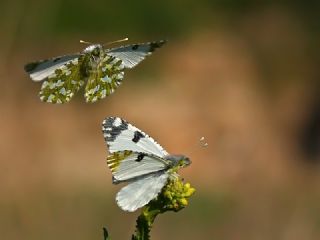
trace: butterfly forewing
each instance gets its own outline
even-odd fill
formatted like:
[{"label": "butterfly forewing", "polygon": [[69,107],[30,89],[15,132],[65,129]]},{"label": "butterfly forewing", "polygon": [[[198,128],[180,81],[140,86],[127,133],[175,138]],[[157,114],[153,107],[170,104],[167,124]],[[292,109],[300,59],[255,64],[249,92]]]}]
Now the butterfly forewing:
[{"label": "butterfly forewing", "polygon": [[144,60],[146,56],[151,54],[153,52],[158,48],[162,47],[166,42],[165,40],[160,40],[162,41],[157,41],[146,43],[136,44],[119,47],[106,50],[106,51],[108,55],[116,57],[122,60],[123,62],[124,67],[128,68],[132,68],[134,67],[143,60]]},{"label": "butterfly forewing", "polygon": [[150,174],[130,183],[126,186],[121,189],[117,194],[116,199],[117,203],[123,210],[132,212],[148,203],[153,199],[159,194],[161,190],[167,182],[170,173],[164,172],[157,172],[159,173]]},{"label": "butterfly forewing", "polygon": [[96,67],[89,71],[89,75],[88,80],[85,91],[85,97],[86,101],[92,103],[104,98],[114,92],[114,91],[121,83],[124,76],[122,61],[115,57],[105,55],[105,57],[100,61]]},{"label": "butterfly forewing", "polygon": [[115,152],[111,154],[107,157],[107,163],[112,172],[113,176],[114,183],[119,183],[117,182],[125,181],[136,178],[140,176],[143,176],[150,173],[153,173],[167,169],[169,165],[167,161],[157,156],[139,152],[133,152],[128,150],[126,151],[121,151]]},{"label": "butterfly forewing", "polygon": [[24,69],[30,76],[33,81],[41,81],[45,79],[49,76],[53,74],[55,70],[68,63],[69,61],[74,60],[79,58],[81,56],[78,54],[72,54],[74,55],[69,55],[57,57],[52,59],[42,60],[37,62],[33,62],[25,65]]},{"label": "butterfly forewing", "polygon": [[80,68],[83,60],[83,56],[79,57],[81,58],[77,58],[61,66],[57,69],[43,82],[39,95],[41,100],[45,102],[56,103],[64,103],[69,102],[76,92],[83,86],[84,82],[83,78],[83,74]]},{"label": "butterfly forewing", "polygon": [[102,125],[102,129],[104,137],[107,143],[109,152],[112,153],[119,151],[123,151],[127,150],[135,152],[141,152],[146,153],[157,156],[161,158],[169,154],[156,142],[156,141],[145,133],[129,123],[123,119],[116,117],[109,117],[104,120]]}]

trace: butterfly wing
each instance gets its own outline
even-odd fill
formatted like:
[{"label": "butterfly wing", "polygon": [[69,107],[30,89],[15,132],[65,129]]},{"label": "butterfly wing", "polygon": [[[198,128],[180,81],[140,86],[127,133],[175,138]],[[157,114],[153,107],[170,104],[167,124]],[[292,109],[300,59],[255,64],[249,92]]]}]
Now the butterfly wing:
[{"label": "butterfly wing", "polygon": [[64,65],[71,61],[79,58],[81,54],[72,54],[74,55],[69,55],[57,57],[52,59],[43,60],[26,64],[24,68],[25,70],[30,76],[33,81],[41,81],[45,79],[49,76],[51,75],[58,69]]},{"label": "butterfly wing", "polygon": [[147,55],[151,55],[154,50],[155,52],[155,49],[159,48],[165,44],[166,43],[165,39],[160,41],[156,41],[147,43],[128,45],[116,48],[108,49],[107,52],[108,55],[116,57],[122,60],[123,64],[125,68],[132,68],[134,67],[144,59]]},{"label": "butterfly wing", "polygon": [[39,94],[41,100],[45,102],[56,103],[64,103],[69,102],[74,95],[84,84],[84,79],[81,67],[83,61],[84,55],[67,62],[62,65],[58,68],[56,68],[54,72],[50,75],[47,78],[43,83]]},{"label": "butterfly wing", "polygon": [[115,57],[106,55],[96,64],[98,65],[89,71],[89,75],[87,84],[85,90],[85,96],[86,102],[94,103],[98,100],[102,99],[114,92],[114,91],[122,82],[124,75],[123,68],[124,68],[121,60]]},{"label": "butterfly wing", "polygon": [[168,169],[170,162],[164,159],[154,155],[138,152],[134,152],[126,150],[127,151],[121,151],[115,152],[111,154],[107,157],[107,163],[113,175],[113,183],[118,183],[124,181],[132,180],[134,179],[148,174],[157,172]]},{"label": "butterfly wing", "polygon": [[162,158],[168,154],[157,142],[145,133],[129,123],[123,119],[116,117],[108,117],[103,121],[102,126],[102,131],[110,153],[128,150],[126,151],[140,152],[148,154],[157,156]]},{"label": "butterfly wing", "polygon": [[164,172],[158,172],[153,174],[150,174],[130,183],[126,186],[121,189],[117,194],[116,199],[118,206],[125,211],[133,212],[137,209],[147,204],[159,194],[161,190],[167,182],[170,173]]}]

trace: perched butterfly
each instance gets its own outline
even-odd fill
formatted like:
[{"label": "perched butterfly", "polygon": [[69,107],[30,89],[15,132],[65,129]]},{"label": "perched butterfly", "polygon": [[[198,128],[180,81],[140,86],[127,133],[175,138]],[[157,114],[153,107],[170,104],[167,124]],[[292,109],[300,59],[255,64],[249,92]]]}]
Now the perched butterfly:
[{"label": "perched butterfly", "polygon": [[[69,102],[74,95],[86,82],[85,95],[86,102],[95,102],[111,94],[122,82],[125,68],[133,68],[156,49],[161,47],[166,41],[162,40],[153,42],[129,45],[108,49],[104,45],[98,44],[93,44],[87,47],[80,53],[62,56],[51,59],[34,62],[25,65],[25,70],[30,76],[33,81],[43,81],[40,93],[40,99],[45,102],[56,103],[64,103]],[[116,42],[125,41],[126,39],[115,41]],[[81,41],[83,44],[88,42]]]},{"label": "perched butterfly", "polygon": [[108,117],[103,121],[102,128],[103,134],[110,154],[107,158],[107,163],[113,175],[113,183],[116,184],[123,182],[128,182],[128,185],[122,188],[117,194],[116,199],[117,203],[121,209],[131,212],[147,204],[158,195],[167,182],[169,178],[173,178],[177,177],[177,170],[182,167],[188,166],[191,162],[185,155],[170,155],[154,140],[146,134],[126,121],[118,117]]}]

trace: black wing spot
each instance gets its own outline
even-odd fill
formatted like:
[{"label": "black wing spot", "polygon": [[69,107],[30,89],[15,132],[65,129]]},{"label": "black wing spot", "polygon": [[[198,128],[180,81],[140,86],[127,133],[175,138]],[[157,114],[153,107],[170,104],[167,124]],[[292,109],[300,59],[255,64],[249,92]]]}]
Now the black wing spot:
[{"label": "black wing spot", "polygon": [[145,137],[140,131],[136,131],[134,132],[134,136],[132,140],[132,141],[136,143],[139,142],[140,139],[144,137]]},{"label": "black wing spot", "polygon": [[136,44],[132,46],[132,50],[136,50],[140,47],[138,46],[140,45]]},{"label": "black wing spot", "polygon": [[136,160],[134,161],[138,162],[141,162],[146,155],[143,153],[139,153],[139,154]]},{"label": "black wing spot", "polygon": [[61,58],[62,57],[58,57],[54,59],[53,62],[56,62],[60,60]]}]

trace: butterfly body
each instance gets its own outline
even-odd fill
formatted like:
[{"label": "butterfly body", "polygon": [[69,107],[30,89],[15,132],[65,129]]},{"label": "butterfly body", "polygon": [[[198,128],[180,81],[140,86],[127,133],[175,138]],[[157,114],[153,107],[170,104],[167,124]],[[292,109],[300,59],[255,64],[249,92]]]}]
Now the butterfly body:
[{"label": "butterfly body", "polygon": [[86,101],[92,103],[104,98],[114,92],[122,82],[124,75],[124,69],[128,68],[132,68],[142,61],[146,56],[151,54],[156,48],[160,48],[166,41],[157,41],[154,42],[130,45],[108,49],[100,44],[93,44],[88,46],[80,53],[58,57],[51,59],[30,63],[25,66],[25,71],[30,75],[31,79],[37,82],[43,81],[40,93],[40,99],[45,102],[56,103],[64,103],[69,102],[74,95],[86,84],[84,94]]},{"label": "butterfly body", "polygon": [[169,154],[154,140],[149,136],[123,119],[116,117],[110,117],[103,120],[102,129],[108,148],[110,154],[107,158],[107,163],[112,173],[113,184],[125,182],[129,184],[122,188],[116,196],[116,200],[120,208],[126,211],[133,211],[145,205],[157,196],[170,178],[176,178],[178,169],[188,166],[191,162],[185,155],[173,155]]},{"label": "butterfly body", "polygon": [[164,157],[165,160],[169,160],[167,161],[171,163],[170,164],[171,168],[177,168],[177,169],[188,166],[191,164],[191,160],[187,157],[183,155],[179,154],[171,154]]}]

